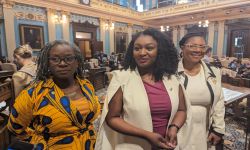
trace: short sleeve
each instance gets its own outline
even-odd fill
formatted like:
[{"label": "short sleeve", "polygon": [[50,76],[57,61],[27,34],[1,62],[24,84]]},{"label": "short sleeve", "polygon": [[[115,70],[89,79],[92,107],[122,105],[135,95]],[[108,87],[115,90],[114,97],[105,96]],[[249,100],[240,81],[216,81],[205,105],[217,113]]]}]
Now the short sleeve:
[{"label": "short sleeve", "polygon": [[11,107],[11,111],[7,127],[13,133],[17,135],[23,136],[26,134],[25,131],[25,130],[29,125],[32,119],[33,113],[33,103],[29,93],[28,90],[23,90],[15,100],[15,104],[14,102],[12,109]]},{"label": "short sleeve", "polygon": [[24,89],[24,84],[25,84],[24,82],[27,77],[27,74],[26,74],[22,72],[17,72],[15,73],[14,73],[12,78],[13,80],[15,94],[16,98],[20,92]]}]

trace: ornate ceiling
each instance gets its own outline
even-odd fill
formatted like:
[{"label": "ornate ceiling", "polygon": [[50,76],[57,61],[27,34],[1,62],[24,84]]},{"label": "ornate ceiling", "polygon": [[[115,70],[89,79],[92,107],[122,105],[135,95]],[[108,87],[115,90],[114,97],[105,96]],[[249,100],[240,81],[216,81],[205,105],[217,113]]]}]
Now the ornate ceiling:
[{"label": "ornate ceiling", "polygon": [[97,18],[106,19],[118,22],[125,22],[131,24],[146,26],[158,27],[162,25],[174,26],[179,25],[198,23],[198,21],[203,20],[215,21],[224,20],[228,20],[238,18],[250,18],[250,0],[207,0],[185,4],[183,4],[156,9],[145,12],[139,12],[122,7],[117,5],[113,5],[102,0],[91,0],[91,5],[84,5],[80,3],[80,0],[1,0],[0,2],[3,4],[10,1],[12,2],[19,3],[41,7],[48,9],[55,9],[53,10],[68,12],[76,14],[80,14],[88,16],[92,16]]}]

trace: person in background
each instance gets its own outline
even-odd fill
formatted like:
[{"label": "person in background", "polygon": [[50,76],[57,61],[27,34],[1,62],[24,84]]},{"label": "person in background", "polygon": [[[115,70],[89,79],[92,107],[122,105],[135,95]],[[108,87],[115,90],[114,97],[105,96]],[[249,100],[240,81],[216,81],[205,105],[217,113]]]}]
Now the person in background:
[{"label": "person in background", "polygon": [[240,59],[234,59],[233,61],[229,63],[228,68],[232,70],[237,72],[238,75],[242,74],[244,71],[245,68],[246,70],[246,65],[242,64],[242,60]]},{"label": "person in background", "polygon": [[117,58],[114,52],[112,52],[109,58],[109,66],[111,70],[109,71],[112,71],[118,69],[117,66]]},{"label": "person in background", "polygon": [[146,29],[145,31],[137,33],[133,38],[129,45],[125,58],[124,69],[115,71],[113,71],[113,76],[107,92],[100,123],[100,127],[98,134],[95,150],[113,150],[117,149],[122,150],[146,150],[171,149],[178,147],[177,138],[177,132],[183,125],[186,119],[187,108],[182,88],[177,78],[176,74],[178,62],[177,52],[172,42],[168,39],[166,35],[155,29]]},{"label": "person in background", "polygon": [[84,70],[83,58],[78,47],[74,46],[63,40],[57,40],[47,44],[42,50],[38,58],[38,66],[37,75],[34,83],[21,92],[16,99],[11,111],[8,124],[7,126],[9,130],[20,138],[26,138],[27,133],[25,129],[31,124],[34,132],[31,136],[30,143],[35,145],[37,149],[56,149],[65,150],[72,149],[79,150],[77,149],[93,150],[96,138],[96,134],[94,129],[93,122],[96,119],[100,112],[100,105],[97,97],[95,94],[94,88],[90,82],[84,78],[83,70]]},{"label": "person in background", "polygon": [[219,69],[215,67],[205,63],[202,59],[208,46],[206,44],[204,37],[201,33],[189,33],[184,36],[179,43],[179,45],[182,50],[183,54],[183,58],[179,61],[178,72],[181,77],[182,83],[184,87],[187,94],[187,99],[191,102],[192,117],[191,126],[189,127],[190,133],[185,135],[191,139],[187,144],[187,150],[206,150],[212,148],[216,145],[221,142],[222,138],[225,133],[225,124],[224,117],[225,113],[224,100],[224,96],[222,91],[221,78],[221,74]]},{"label": "person in background", "polygon": [[0,61],[0,72],[2,70],[1,65],[3,64],[1,60]]},{"label": "person in background", "polygon": [[14,63],[17,65],[18,71],[14,73],[12,79],[13,79],[15,95],[17,97],[18,94],[25,88],[35,79],[36,75],[37,66],[36,65],[34,61],[33,63],[32,56],[32,48],[27,44],[19,47],[14,50],[14,54],[13,55],[14,59]]},{"label": "person in background", "polygon": [[212,52],[212,48],[210,47],[209,46],[205,52],[205,54],[203,60],[204,62],[209,64],[211,59]]}]

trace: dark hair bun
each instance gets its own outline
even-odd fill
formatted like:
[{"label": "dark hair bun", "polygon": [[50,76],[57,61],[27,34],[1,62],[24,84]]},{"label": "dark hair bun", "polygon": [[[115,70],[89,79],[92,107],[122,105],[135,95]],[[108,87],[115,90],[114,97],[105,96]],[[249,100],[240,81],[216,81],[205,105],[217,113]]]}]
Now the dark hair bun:
[{"label": "dark hair bun", "polygon": [[188,39],[189,39],[193,37],[199,36],[197,37],[203,37],[204,39],[204,33],[189,33],[185,35],[179,42],[179,47],[183,46],[183,44],[184,46]]}]

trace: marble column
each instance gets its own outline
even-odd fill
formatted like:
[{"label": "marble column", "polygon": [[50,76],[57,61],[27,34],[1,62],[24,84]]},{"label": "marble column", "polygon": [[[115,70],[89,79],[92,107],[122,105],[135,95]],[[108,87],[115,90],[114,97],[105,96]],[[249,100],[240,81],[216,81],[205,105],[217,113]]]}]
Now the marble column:
[{"label": "marble column", "polygon": [[128,40],[127,44],[129,44],[132,39],[133,29],[132,28],[133,24],[128,24]]},{"label": "marble column", "polygon": [[[114,40],[115,42],[114,35],[115,37],[115,33],[114,29],[115,27],[114,28],[110,29],[112,28],[109,28],[109,39],[110,37],[109,43],[110,47],[109,54],[106,55],[109,55],[113,52],[115,52],[114,46],[115,44]],[[111,22],[111,20],[109,26],[113,25],[111,24],[114,23],[115,26],[115,23],[116,22]]]},{"label": "marble column", "polygon": [[102,18],[100,18],[100,41],[104,42],[103,43],[103,51],[105,51],[105,31],[106,29],[105,28],[106,20]]},{"label": "marble column", "polygon": [[49,38],[49,42],[56,40],[56,37],[55,24],[54,16],[56,11],[51,9],[47,9],[48,26],[48,32]]},{"label": "marble column", "polygon": [[177,35],[178,37],[178,32],[177,27],[173,27],[173,33],[172,31],[173,35],[173,42],[176,47],[178,46]]},{"label": "marble column", "polygon": [[4,1],[3,4],[4,23],[5,29],[5,35],[6,39],[7,51],[8,58],[11,62],[13,59],[13,54],[14,50],[16,47],[15,30],[15,22],[14,24],[15,17],[15,13],[13,9],[14,3],[15,2],[9,1]]},{"label": "marble column", "polygon": [[217,53],[218,57],[221,57],[223,54],[223,49],[224,41],[225,23],[224,25],[225,21],[224,20],[222,21],[217,22],[219,23],[218,26],[218,40],[217,49]]},{"label": "marble column", "polygon": [[215,23],[214,22],[210,22],[209,24],[208,31],[208,45],[213,48],[214,42],[214,37],[215,27]]},{"label": "marble column", "polygon": [[186,33],[185,25],[181,25],[180,28],[180,40],[183,38]]},{"label": "marble column", "polygon": [[61,14],[66,16],[66,18],[65,22],[62,23],[63,35],[63,39],[67,41],[70,41],[70,30],[69,32],[70,28],[69,26],[70,20],[70,13],[66,12],[61,12],[63,13]]}]

